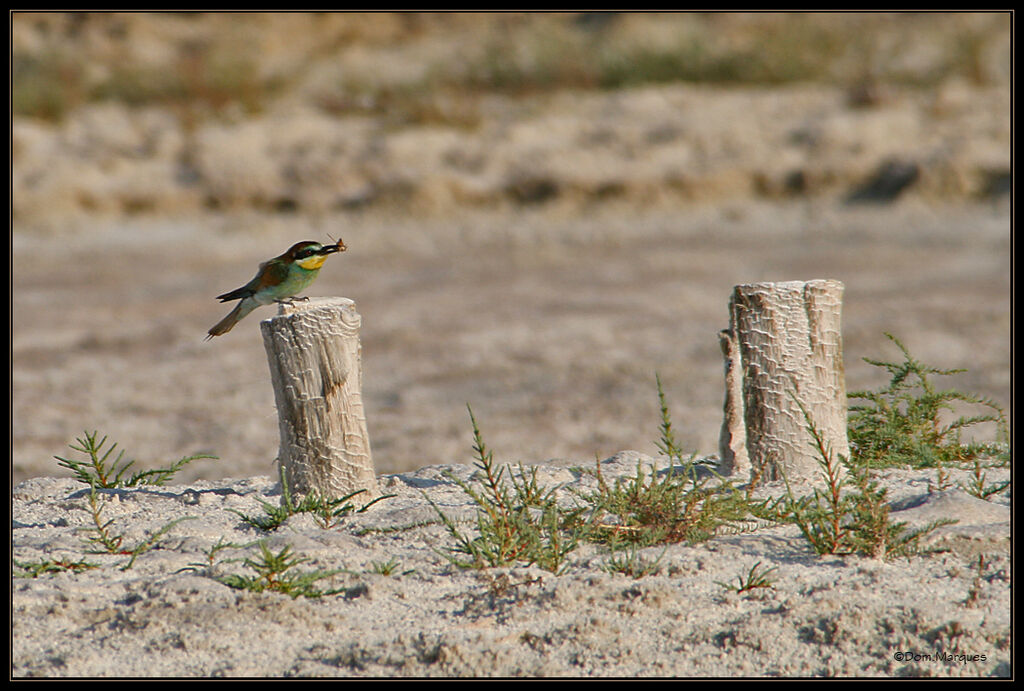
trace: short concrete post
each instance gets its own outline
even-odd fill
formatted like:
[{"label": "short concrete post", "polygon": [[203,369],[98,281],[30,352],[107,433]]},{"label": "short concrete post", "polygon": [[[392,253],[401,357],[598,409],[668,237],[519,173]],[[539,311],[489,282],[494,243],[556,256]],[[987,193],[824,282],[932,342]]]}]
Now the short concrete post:
[{"label": "short concrete post", "polygon": [[315,298],[281,305],[278,315],[261,322],[260,326],[269,363],[279,420],[280,440],[278,464],[293,497],[301,497],[312,492],[329,499],[336,499],[360,490],[365,490],[352,498],[353,504],[362,505],[380,496],[373,465],[361,394],[361,346],[359,338],[361,319],[352,300],[344,298]]},{"label": "short concrete post", "polygon": [[721,471],[726,474],[741,474],[764,480],[817,478],[820,469],[801,403],[835,455],[849,455],[846,427],[847,404],[842,353],[841,323],[842,283],[832,280],[816,280],[736,285],[730,301],[730,327],[719,335],[725,362],[726,387],[723,425],[720,441]]}]

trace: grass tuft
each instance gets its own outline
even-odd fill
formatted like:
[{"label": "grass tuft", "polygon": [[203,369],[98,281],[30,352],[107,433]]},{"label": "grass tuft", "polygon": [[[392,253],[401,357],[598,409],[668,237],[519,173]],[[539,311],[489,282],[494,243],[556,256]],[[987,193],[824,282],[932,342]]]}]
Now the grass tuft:
[{"label": "grass tuft", "polygon": [[607,543],[620,540],[644,546],[678,542],[699,543],[709,539],[724,529],[738,530],[745,519],[749,518],[751,505],[743,494],[735,490],[730,482],[720,479],[712,485],[708,476],[700,476],[694,465],[680,471],[673,464],[660,472],[654,464],[647,470],[638,462],[635,474],[617,479],[611,484],[605,479],[598,463],[593,471],[584,469],[598,480],[597,491],[579,495],[588,509],[586,540]]},{"label": "grass tuft", "polygon": [[761,563],[760,561],[752,566],[745,578],[742,576],[737,576],[737,584],[735,585],[716,581],[717,584],[722,586],[727,590],[739,594],[746,592],[750,592],[759,589],[774,589],[773,582],[768,578],[769,574],[777,570],[777,567],[765,569],[760,569]]},{"label": "grass tuft", "polygon": [[390,576],[396,573],[399,566],[398,560],[393,557],[385,561],[373,561],[371,564],[372,572],[382,576]]},{"label": "grass tuft", "polygon": [[637,579],[650,575],[655,575],[660,572],[661,561],[667,547],[653,560],[644,558],[640,554],[640,547],[634,542],[628,542],[625,548],[620,549],[618,543],[612,543],[609,547],[611,555],[602,568],[609,573],[619,573]]}]

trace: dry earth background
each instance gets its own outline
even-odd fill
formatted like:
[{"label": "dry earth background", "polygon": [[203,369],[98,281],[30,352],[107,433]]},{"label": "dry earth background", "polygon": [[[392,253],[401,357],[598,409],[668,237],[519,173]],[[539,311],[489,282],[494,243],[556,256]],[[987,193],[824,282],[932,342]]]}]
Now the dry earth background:
[{"label": "dry earth background", "polygon": [[350,250],[327,264],[310,293],[352,297],[363,317],[364,396],[377,471],[391,472],[470,460],[469,402],[500,459],[533,462],[564,456],[582,462],[630,448],[653,454],[658,422],[654,374],[660,372],[679,432],[701,453],[716,452],[723,389],[718,339],[732,285],[752,281],[834,278],[845,282],[844,331],[848,388],[878,387],[886,378],[861,357],[898,358],[882,332],[896,333],[925,363],[970,369],[951,383],[1010,407],[1010,17],[1006,14],[790,15],[15,14],[13,20],[12,480],[62,473],[52,458],[85,429],[106,433],[144,468],[203,450],[221,458],[190,465],[179,480],[271,475],[279,434],[258,322],[273,312],[262,309],[226,336],[204,344],[205,330],[227,312],[212,297],[247,281],[258,263],[300,239],[342,236]]}]

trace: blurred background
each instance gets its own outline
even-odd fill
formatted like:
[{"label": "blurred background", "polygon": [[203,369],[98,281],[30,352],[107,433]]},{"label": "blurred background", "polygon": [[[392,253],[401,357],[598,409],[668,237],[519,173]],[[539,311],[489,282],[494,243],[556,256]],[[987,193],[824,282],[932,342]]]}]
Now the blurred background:
[{"label": "blurred background", "polygon": [[926,363],[969,370],[941,382],[1010,406],[1011,14],[1007,13],[704,13],[430,14],[408,13],[18,13],[12,13],[12,477],[65,474],[54,461],[84,429],[109,435],[140,468],[163,466],[200,450],[221,457],[188,465],[179,480],[271,475],[278,442],[277,418],[258,323],[274,313],[264,307],[222,338],[203,343],[204,332],[228,311],[213,298],[250,280],[258,264],[299,240],[342,236],[349,250],[328,262],[308,294],[354,298],[363,317],[363,391],[375,464],[380,473],[471,460],[470,404],[498,461],[592,460],[627,448],[654,454],[659,422],[655,373],[660,373],[678,434],[691,451],[716,454],[724,387],[716,332],[728,325],[727,303],[733,285],[757,281],[832,278],[845,282],[844,339],[848,390],[880,387],[888,378],[861,358],[901,359],[883,333],[892,332]]}]

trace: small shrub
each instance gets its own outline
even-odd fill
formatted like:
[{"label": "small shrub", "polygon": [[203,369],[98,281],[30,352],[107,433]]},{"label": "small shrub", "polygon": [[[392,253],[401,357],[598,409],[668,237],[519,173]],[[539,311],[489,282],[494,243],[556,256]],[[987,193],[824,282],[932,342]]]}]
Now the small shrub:
[{"label": "small shrub", "polygon": [[598,486],[595,492],[579,495],[585,504],[585,510],[576,512],[578,516],[588,515],[586,539],[597,542],[620,540],[646,546],[662,543],[688,542],[695,543],[707,540],[726,528],[736,530],[751,514],[751,506],[744,494],[735,490],[729,481],[720,480],[712,485],[708,477],[700,477],[694,466],[678,473],[674,465],[660,472],[654,464],[647,470],[638,462],[635,474],[621,478],[610,484],[604,477],[598,463],[594,471],[583,469],[597,478]]},{"label": "small shrub", "polygon": [[265,541],[258,542],[260,553],[256,558],[246,558],[243,564],[256,572],[255,576],[231,574],[215,578],[220,582],[232,588],[254,592],[272,591],[288,595],[294,599],[301,596],[311,599],[338,593],[345,590],[321,590],[313,586],[317,581],[334,576],[344,570],[328,570],[300,571],[294,570],[297,566],[308,561],[308,558],[294,556],[290,547],[286,545],[277,554],[268,548]]},{"label": "small shrub", "polygon": [[[1008,463],[1007,423],[1004,411],[997,403],[983,397],[954,390],[938,390],[930,378],[934,375],[947,376],[966,371],[962,369],[940,369],[926,365],[913,358],[907,349],[896,337],[886,333],[887,337],[898,347],[904,357],[903,362],[888,362],[864,358],[867,363],[886,369],[891,377],[887,386],[876,391],[856,391],[849,394],[849,399],[866,401],[849,407],[849,438],[856,462],[875,468],[908,466],[914,468],[939,467],[953,463],[970,462],[983,457],[997,457]],[[988,422],[997,424],[999,443],[962,442],[961,433],[969,427]],[[950,422],[940,420],[943,411],[954,412],[954,403],[978,405],[992,412],[960,417]]]}]

